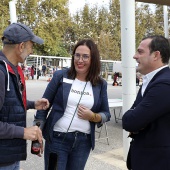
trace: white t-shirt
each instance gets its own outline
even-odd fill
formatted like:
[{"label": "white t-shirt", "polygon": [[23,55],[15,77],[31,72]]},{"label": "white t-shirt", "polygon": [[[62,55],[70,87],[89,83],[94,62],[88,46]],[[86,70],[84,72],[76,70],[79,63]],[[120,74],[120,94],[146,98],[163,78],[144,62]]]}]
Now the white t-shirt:
[{"label": "white t-shirt", "polygon": [[[81,99],[79,105],[82,105],[90,109],[91,109],[94,103],[94,98],[92,88],[92,86],[90,82],[87,82],[87,83],[86,88],[85,85],[86,83],[77,79],[75,79],[72,84],[72,85],[68,98],[66,109],[63,116],[58,120],[54,126],[53,130],[56,131],[63,132],[67,132],[68,129],[68,133],[69,132],[79,131],[81,132],[90,134],[90,122],[87,120],[85,120],[78,118],[77,112],[76,108],[84,88],[85,87],[84,93],[83,94]],[[75,111],[76,109],[76,112],[71,125],[69,129],[69,131],[68,128],[69,126]]]}]

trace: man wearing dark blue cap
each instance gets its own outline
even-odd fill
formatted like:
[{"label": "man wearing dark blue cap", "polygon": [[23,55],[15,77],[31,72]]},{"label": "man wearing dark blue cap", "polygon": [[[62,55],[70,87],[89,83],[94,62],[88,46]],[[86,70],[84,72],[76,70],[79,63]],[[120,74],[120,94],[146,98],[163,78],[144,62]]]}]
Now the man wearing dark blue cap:
[{"label": "man wearing dark blue cap", "polygon": [[26,110],[34,108],[38,110],[47,109],[49,106],[49,101],[43,98],[39,100],[35,101],[28,101],[26,98],[26,90],[24,76],[21,68],[17,63],[23,63],[28,56],[33,53],[33,43],[43,44],[43,40],[32,32],[30,28],[23,24],[17,23],[13,23],[6,28],[3,34],[2,40],[3,44],[3,48],[0,52],[0,115],[0,170],[19,170],[20,165],[20,161],[26,159],[26,140],[38,140],[42,145],[42,134],[40,129],[36,126],[28,127],[26,129]]}]

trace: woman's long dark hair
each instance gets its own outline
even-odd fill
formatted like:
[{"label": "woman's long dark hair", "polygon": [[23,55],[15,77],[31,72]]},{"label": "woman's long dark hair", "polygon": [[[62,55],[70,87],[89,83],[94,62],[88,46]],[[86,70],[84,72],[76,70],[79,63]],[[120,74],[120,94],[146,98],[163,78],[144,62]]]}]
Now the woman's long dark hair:
[{"label": "woman's long dark hair", "polygon": [[77,73],[75,69],[74,62],[74,55],[77,48],[78,47],[82,45],[83,45],[87,46],[90,50],[91,60],[91,64],[90,66],[89,71],[86,77],[86,81],[89,81],[93,84],[91,85],[96,85],[100,82],[101,82],[100,74],[101,66],[99,52],[97,46],[93,41],[94,40],[88,39],[84,39],[80,41],[75,45],[73,52],[71,64],[71,68],[69,69],[68,76],[70,78],[75,79]]}]

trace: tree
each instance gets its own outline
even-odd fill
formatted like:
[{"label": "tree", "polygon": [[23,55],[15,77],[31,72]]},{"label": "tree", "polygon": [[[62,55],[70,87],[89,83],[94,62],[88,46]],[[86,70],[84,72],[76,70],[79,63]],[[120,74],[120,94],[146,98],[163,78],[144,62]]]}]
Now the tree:
[{"label": "tree", "polygon": [[35,48],[35,53],[46,55],[56,55],[60,56],[64,54],[68,55],[66,51],[63,47],[63,42],[62,37],[64,33],[65,28],[70,24],[70,19],[68,11],[69,11],[67,6],[68,0],[56,0],[58,1],[52,0],[47,1],[45,0],[31,0],[27,1],[23,0],[18,0],[17,3],[17,9],[18,21],[26,24],[30,26],[34,32],[36,34],[43,38],[45,42],[42,46],[39,46]]},{"label": "tree", "polygon": [[[1,0],[0,7],[0,22],[1,20],[0,29],[0,35],[3,35],[3,31],[4,31],[7,25],[9,25],[10,21],[9,6],[9,1],[7,0]],[[2,42],[0,46],[1,48],[2,46]]]},{"label": "tree", "polygon": [[[39,54],[45,55],[66,56],[70,56],[72,52],[74,46],[77,41],[84,38],[91,38],[95,41],[99,48],[102,59],[121,60],[121,32],[120,21],[120,4],[119,0],[110,0],[108,7],[100,6],[100,7],[96,5],[91,7],[87,4],[73,16],[69,15],[68,2],[69,0],[17,0],[17,10],[18,22],[24,23],[32,29],[34,33],[41,37],[45,40],[44,44],[40,46],[35,46],[34,54]],[[154,13],[146,3],[140,6],[136,4],[136,47],[143,37],[148,35],[159,34],[164,35],[163,22],[163,6],[159,5],[156,5],[156,9]],[[0,17],[1,23],[0,30],[1,34],[6,27],[9,23],[9,0],[1,0],[1,4]],[[169,12],[170,12],[170,8],[168,8]]]},{"label": "tree", "polygon": [[109,59],[116,60],[121,60],[121,29],[120,24],[121,26],[120,19],[120,4],[119,0],[110,0],[109,9],[109,20],[108,20],[110,24],[109,27],[109,31],[112,36],[112,45],[113,43],[112,50],[112,58]]},{"label": "tree", "polygon": [[135,17],[136,35],[136,46],[138,46],[142,39],[144,37],[148,35],[154,34],[154,15],[152,11],[151,12],[150,8],[148,4],[142,4],[144,5],[138,6],[136,4],[136,9],[135,13],[136,19]]},{"label": "tree", "polygon": [[163,17],[164,19],[163,12],[163,6],[161,5],[156,5],[155,16],[154,22],[155,30],[154,29],[155,34],[162,35],[164,36],[164,24]]},{"label": "tree", "polygon": [[117,41],[112,39],[112,35],[108,32],[108,33],[101,31],[101,33],[99,37],[100,37],[98,42],[99,52],[100,50],[101,59],[108,60],[112,60],[112,59],[116,60],[120,60],[120,50],[118,46],[118,42]]},{"label": "tree", "polygon": [[107,59],[120,60],[120,9],[120,5],[118,0],[112,0],[109,5],[109,9],[103,6],[99,8],[98,6],[95,6],[91,8],[90,9],[88,4],[85,5],[82,11],[76,13],[73,20],[76,33],[75,33],[79,39],[86,38],[92,38],[98,45],[102,59]]}]

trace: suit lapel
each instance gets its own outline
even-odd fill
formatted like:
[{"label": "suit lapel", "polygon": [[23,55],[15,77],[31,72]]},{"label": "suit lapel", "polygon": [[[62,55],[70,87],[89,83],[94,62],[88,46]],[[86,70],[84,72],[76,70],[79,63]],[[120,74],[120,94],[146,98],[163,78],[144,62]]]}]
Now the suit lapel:
[{"label": "suit lapel", "polygon": [[69,80],[70,80],[70,84],[68,80],[68,82],[63,82],[63,81],[62,79],[62,83],[63,97],[63,101],[64,111],[66,109],[66,105],[67,105],[68,98],[72,84],[74,80],[68,78],[68,75],[66,71],[63,75],[63,80],[65,78]]},{"label": "suit lapel", "polygon": [[153,81],[154,83],[155,79],[158,79],[156,78],[160,76],[169,69],[169,67],[166,67],[164,68],[158,72],[156,73],[147,86],[143,95],[143,98],[145,94],[146,94],[152,83]]}]

